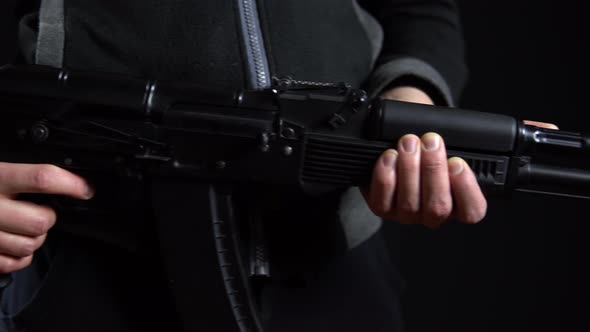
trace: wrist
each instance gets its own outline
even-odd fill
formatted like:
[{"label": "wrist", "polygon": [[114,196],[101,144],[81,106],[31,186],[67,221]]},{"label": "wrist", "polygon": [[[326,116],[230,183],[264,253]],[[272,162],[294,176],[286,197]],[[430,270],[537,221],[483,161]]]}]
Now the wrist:
[{"label": "wrist", "polygon": [[384,91],[381,95],[382,98],[408,102],[433,105],[434,103],[431,97],[421,89],[411,86],[397,86]]}]

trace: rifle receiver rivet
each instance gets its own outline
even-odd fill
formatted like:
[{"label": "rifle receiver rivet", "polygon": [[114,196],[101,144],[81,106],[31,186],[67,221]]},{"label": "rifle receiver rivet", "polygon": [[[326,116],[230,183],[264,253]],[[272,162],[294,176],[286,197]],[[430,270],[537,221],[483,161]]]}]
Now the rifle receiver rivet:
[{"label": "rifle receiver rivet", "polygon": [[44,141],[48,138],[49,134],[49,130],[45,125],[41,124],[36,124],[32,126],[31,131],[31,135],[34,142],[40,142]]},{"label": "rifle receiver rivet", "polygon": [[289,127],[284,127],[282,131],[282,135],[287,138],[294,138],[295,136],[295,131],[294,129]]},{"label": "rifle receiver rivet", "polygon": [[72,158],[65,158],[64,163],[67,166],[71,166],[73,162]]},{"label": "rifle receiver rivet", "polygon": [[283,149],[283,152],[285,156],[290,156],[293,152],[293,148],[289,146],[285,146]]},{"label": "rifle receiver rivet", "polygon": [[258,137],[258,146],[261,152],[267,152],[270,148],[269,144],[270,138],[268,133],[260,133]]},{"label": "rifle receiver rivet", "polygon": [[226,167],[227,166],[225,161],[221,160],[216,162],[216,168],[219,169],[225,169]]}]

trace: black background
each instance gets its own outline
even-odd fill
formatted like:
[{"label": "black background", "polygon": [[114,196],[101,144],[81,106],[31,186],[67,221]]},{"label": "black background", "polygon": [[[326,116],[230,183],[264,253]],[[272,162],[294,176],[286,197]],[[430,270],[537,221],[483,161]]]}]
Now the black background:
[{"label": "black background", "polygon": [[[407,332],[467,331],[590,331],[590,273],[584,272],[588,259],[590,243],[587,239],[590,219],[586,209],[590,201],[516,194],[509,199],[494,199],[489,201],[489,212],[484,221],[475,227],[449,223],[436,232],[420,227],[403,227],[389,223],[385,229],[391,243],[393,256],[407,282],[404,302]],[[586,56],[588,44],[587,19],[583,20],[581,1],[495,0],[459,0],[467,45],[467,59],[471,74],[460,107],[511,115],[518,118],[553,122],[565,130],[588,131],[585,113],[587,109],[588,63]],[[0,64],[12,59],[15,33],[8,16],[12,1],[4,0],[0,10]]]}]

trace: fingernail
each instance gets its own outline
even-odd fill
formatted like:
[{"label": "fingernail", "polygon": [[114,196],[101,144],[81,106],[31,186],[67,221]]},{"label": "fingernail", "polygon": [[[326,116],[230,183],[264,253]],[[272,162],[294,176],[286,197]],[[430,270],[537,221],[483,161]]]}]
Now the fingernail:
[{"label": "fingernail", "polygon": [[422,137],[422,141],[424,146],[424,149],[428,151],[434,151],[438,149],[440,145],[440,137],[438,134],[434,133],[427,133]]},{"label": "fingernail", "polygon": [[402,138],[402,144],[401,144],[404,151],[404,152],[409,153],[413,153],[415,152],[417,143],[415,138],[411,136],[410,136]]},{"label": "fingernail", "polygon": [[449,159],[448,163],[449,167],[449,173],[452,175],[456,175],[460,174],[463,170],[464,166],[463,167],[464,163],[463,160],[457,157],[454,157]]},{"label": "fingernail", "polygon": [[93,185],[87,184],[86,187],[86,191],[84,195],[87,199],[91,199],[94,195],[95,193],[95,189]]},{"label": "fingernail", "polygon": [[395,167],[395,163],[397,158],[397,152],[393,150],[388,150],[384,155],[382,161],[384,166],[392,168]]}]

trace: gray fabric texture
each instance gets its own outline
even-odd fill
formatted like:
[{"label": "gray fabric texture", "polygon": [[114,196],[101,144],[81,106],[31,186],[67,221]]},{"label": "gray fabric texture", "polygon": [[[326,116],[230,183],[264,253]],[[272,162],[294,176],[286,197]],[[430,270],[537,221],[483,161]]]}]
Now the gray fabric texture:
[{"label": "gray fabric texture", "polygon": [[365,241],[378,231],[382,224],[382,219],[374,214],[367,205],[358,187],[351,187],[341,195],[338,212],[344,231],[348,247],[353,249]]},{"label": "gray fabric texture", "polygon": [[63,64],[63,60],[65,43],[65,30],[64,5],[63,0],[42,0],[39,15],[39,29],[35,59],[35,63],[61,68]]},{"label": "gray fabric texture", "polygon": [[23,18],[19,21],[18,32],[18,44],[20,51],[24,58],[27,63],[35,63],[35,55],[37,47],[38,33],[38,12],[33,12],[35,13],[28,14],[22,17]]},{"label": "gray fabric texture", "polygon": [[352,0],[355,11],[361,24],[364,28],[366,32],[372,47],[372,64],[374,65],[381,51],[383,43],[384,37],[384,33],[382,28],[378,21],[370,14],[358,4],[356,0]]},{"label": "gray fabric texture", "polygon": [[444,98],[447,105],[453,107],[454,103],[450,88],[440,73],[433,67],[429,64],[419,59],[411,57],[401,57],[385,63],[374,70],[370,80],[371,84],[368,89],[371,97],[375,97],[385,89],[389,85],[397,79],[407,76],[412,76],[425,81],[438,90]]}]

